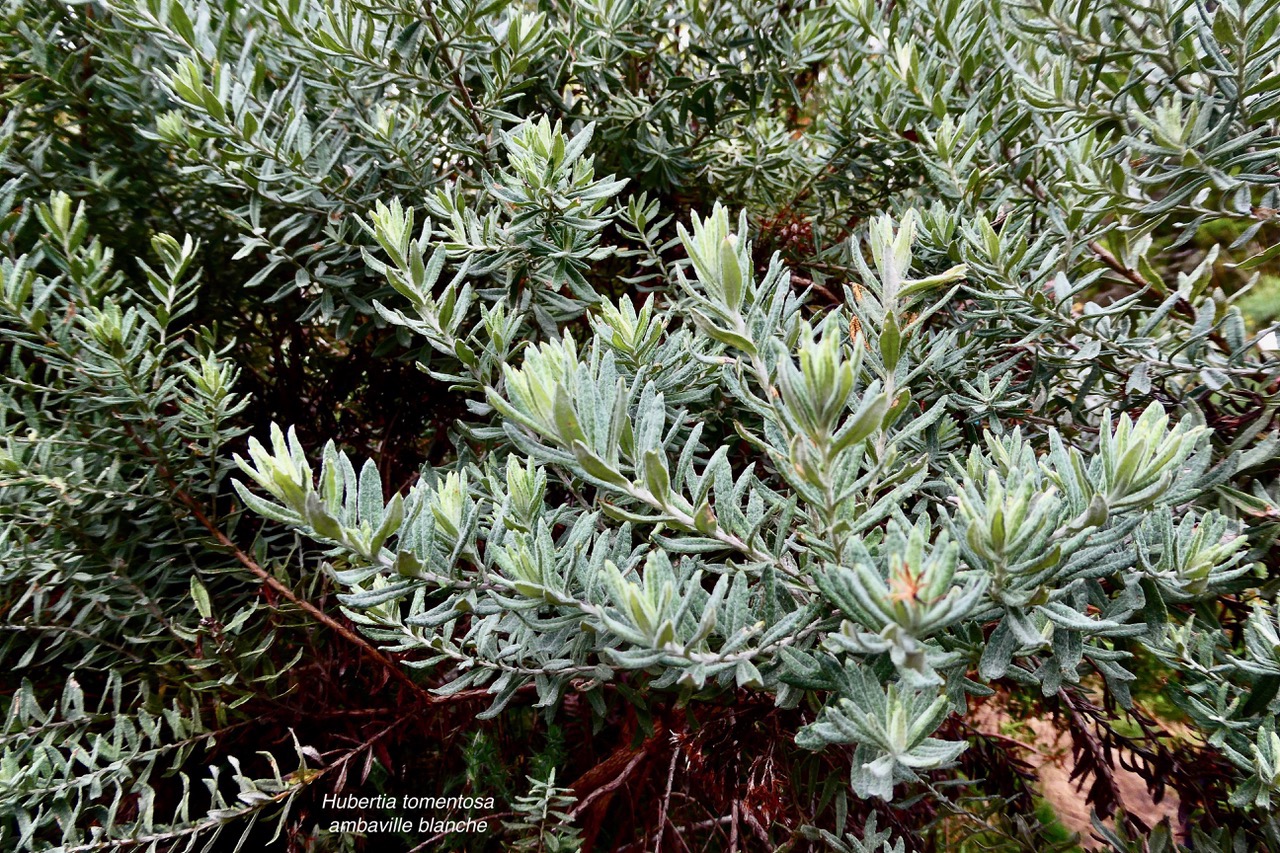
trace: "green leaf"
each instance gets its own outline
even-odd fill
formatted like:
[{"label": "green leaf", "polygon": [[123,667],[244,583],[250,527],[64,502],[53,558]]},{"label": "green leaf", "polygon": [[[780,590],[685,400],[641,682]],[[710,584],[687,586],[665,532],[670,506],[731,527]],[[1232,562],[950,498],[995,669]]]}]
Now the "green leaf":
[{"label": "green leaf", "polygon": [[209,594],[206,588],[196,575],[192,574],[190,578],[190,593],[198,612],[203,619],[210,619],[213,617],[213,610]]},{"label": "green leaf", "polygon": [[869,400],[864,399],[863,403],[847,425],[839,443],[841,447],[852,445],[864,440],[881,428],[885,421],[889,406],[889,398],[887,393],[881,392]]},{"label": "green leaf", "polygon": [[712,536],[718,531],[718,521],[709,503],[705,502],[698,507],[694,517],[694,524],[697,531],[705,535]]},{"label": "green leaf", "polygon": [[381,477],[376,465],[372,460],[366,460],[361,469],[358,484],[358,495],[359,517],[360,522],[366,523],[375,528],[381,524],[384,508]]},{"label": "green leaf", "polygon": [[880,332],[879,347],[886,371],[891,375],[896,368],[899,360],[901,343],[901,336],[895,315],[891,312],[886,314],[883,327]]},{"label": "green leaf", "polygon": [[574,455],[579,465],[585,473],[597,480],[612,486],[625,487],[630,485],[629,480],[620,472],[610,466],[580,441],[574,441],[572,447]]},{"label": "green leaf", "polygon": [[1002,619],[988,639],[980,659],[978,670],[980,676],[987,681],[993,681],[1004,676],[1018,647],[1018,641],[1008,619]]},{"label": "green leaf", "polygon": [[669,503],[670,495],[670,480],[665,455],[658,448],[644,452],[643,458],[644,468],[646,476],[646,486],[658,501],[665,506]]}]

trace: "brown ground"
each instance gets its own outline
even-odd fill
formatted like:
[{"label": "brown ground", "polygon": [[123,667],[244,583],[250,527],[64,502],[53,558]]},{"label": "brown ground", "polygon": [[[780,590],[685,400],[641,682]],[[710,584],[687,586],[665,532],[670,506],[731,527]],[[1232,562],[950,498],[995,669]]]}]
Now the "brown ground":
[{"label": "brown ground", "polygon": [[[975,709],[973,722],[980,731],[1009,736],[1008,724],[1016,722],[1013,737],[1024,745],[1021,757],[1035,768],[1039,779],[1039,793],[1052,807],[1065,828],[1079,834],[1082,846],[1088,850],[1101,849],[1103,845],[1093,837],[1090,810],[1084,799],[1092,778],[1086,777],[1071,782],[1070,776],[1074,767],[1070,733],[1053,718],[1014,718],[996,698]],[[1154,803],[1141,776],[1116,765],[1114,772],[1124,809],[1148,825],[1154,825],[1166,817],[1177,826],[1178,799],[1175,792],[1167,789],[1160,804]]]}]

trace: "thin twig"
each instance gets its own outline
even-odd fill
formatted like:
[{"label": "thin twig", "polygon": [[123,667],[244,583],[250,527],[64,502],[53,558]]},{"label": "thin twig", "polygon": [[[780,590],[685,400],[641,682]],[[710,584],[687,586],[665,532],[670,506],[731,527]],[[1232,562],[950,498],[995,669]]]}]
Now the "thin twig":
[{"label": "thin twig", "polygon": [[473,101],[469,90],[462,78],[458,66],[454,64],[448,53],[448,44],[441,25],[435,14],[432,3],[428,0],[422,5],[426,18],[439,47],[439,55],[454,83],[461,101],[477,131],[481,148],[484,153],[488,153],[487,130]]},{"label": "thin twig", "polygon": [[658,824],[658,834],[653,853],[660,853],[665,832],[665,828],[669,822],[668,814],[677,760],[680,753],[676,743],[676,737],[674,732],[672,736],[673,747],[671,760],[669,766],[665,791],[663,798],[660,805]]},{"label": "thin twig", "polygon": [[[1131,283],[1141,288],[1159,291],[1156,287],[1137,271],[1130,268],[1123,263],[1097,241],[1090,241],[1087,245],[1097,258],[1108,267],[1119,274]],[[1174,309],[1193,320],[1197,317],[1195,308],[1184,296],[1178,295]],[[1232,349],[1216,330],[1211,330],[1208,334],[1209,339],[1221,348],[1225,354],[1229,354]]]},{"label": "thin twig", "polygon": [[[1106,266],[1139,288],[1160,292],[1156,286],[1137,271],[1130,268],[1096,240],[1091,240],[1086,244],[1088,249]],[[1032,178],[1027,176],[1023,182],[1038,200],[1044,204],[1050,201],[1047,192]],[[1197,318],[1194,306],[1184,297],[1179,295],[1175,304],[1176,311],[1193,320]],[[1226,355],[1233,350],[1216,330],[1211,330],[1207,337],[1216,344]]]}]

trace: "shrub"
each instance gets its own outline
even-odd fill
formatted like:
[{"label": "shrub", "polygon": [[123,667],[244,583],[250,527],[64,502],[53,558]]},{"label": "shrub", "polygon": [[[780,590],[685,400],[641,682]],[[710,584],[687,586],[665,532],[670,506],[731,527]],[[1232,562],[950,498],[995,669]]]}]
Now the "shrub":
[{"label": "shrub", "polygon": [[[488,833],[399,834],[404,850],[439,840],[465,849],[670,849],[678,837],[719,849],[1070,848],[1017,741],[990,730],[978,707],[1052,719],[1068,734],[1099,842],[1116,849],[1280,849],[1271,800],[1280,794],[1280,624],[1275,600],[1280,378],[1266,293],[1275,280],[1280,40],[1275,2],[994,2],[681,5],[632,0],[526,4],[168,0],[40,4],[14,0],[5,8],[0,307],[5,364],[0,496],[6,708],[0,834],[6,849],[378,849],[330,826],[325,794],[496,797]],[[1119,776],[1128,771],[1181,804],[1173,824],[1129,811]]]}]

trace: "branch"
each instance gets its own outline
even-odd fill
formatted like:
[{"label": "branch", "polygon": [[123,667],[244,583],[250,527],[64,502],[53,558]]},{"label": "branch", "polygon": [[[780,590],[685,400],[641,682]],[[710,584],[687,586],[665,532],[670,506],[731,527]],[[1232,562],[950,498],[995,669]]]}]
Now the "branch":
[{"label": "branch", "polygon": [[613,778],[593,789],[587,795],[577,802],[569,813],[570,819],[574,819],[599,798],[616,790],[626,783],[639,765],[657,749],[660,739],[656,733],[644,741],[638,749],[626,761],[630,749],[624,744],[602,763],[586,773],[572,786],[576,791],[591,786],[598,777],[608,777],[619,764],[626,760],[625,764]]},{"label": "branch", "polygon": [[[384,668],[392,679],[407,687],[423,702],[436,703],[450,697],[436,696],[412,680],[397,662],[389,658],[357,633],[310,602],[300,597],[289,587],[261,566],[241,549],[216,525],[207,517],[202,508],[191,496],[174,484],[175,495],[217,542],[230,550],[239,562],[275,592],[354,645],[367,657]],[[167,472],[162,472],[168,481]],[[479,691],[487,695],[488,691]]]},{"label": "branch", "polygon": [[487,130],[471,97],[470,92],[462,78],[458,67],[453,62],[448,53],[447,41],[440,23],[429,0],[422,5],[425,16],[439,47],[439,55],[451,77],[462,103],[477,131],[482,152],[488,153]]},{"label": "branch", "polygon": [[[362,654],[383,668],[389,677],[407,688],[424,704],[433,704],[456,700],[470,691],[448,696],[437,696],[415,682],[398,663],[384,654],[353,630],[308,601],[300,597],[289,587],[265,569],[241,549],[209,518],[201,504],[180,486],[173,475],[164,453],[149,445],[139,437],[130,424],[122,419],[124,430],[145,455],[155,463],[159,475],[173,490],[173,495],[209,533],[219,544],[229,549],[239,562],[262,581],[262,583],[358,648]],[[487,691],[481,690],[477,692],[489,695]]]}]

